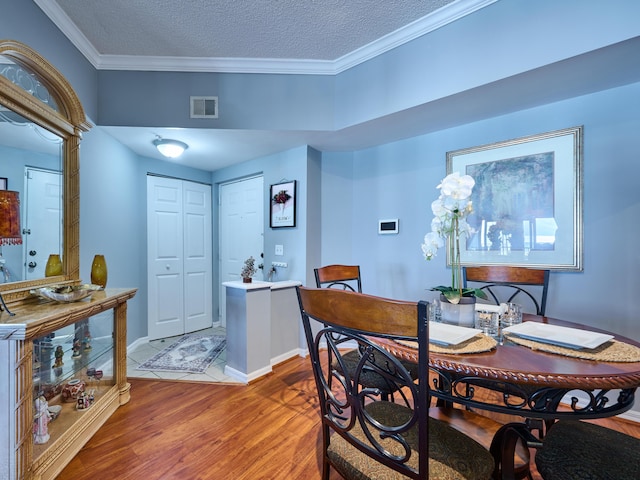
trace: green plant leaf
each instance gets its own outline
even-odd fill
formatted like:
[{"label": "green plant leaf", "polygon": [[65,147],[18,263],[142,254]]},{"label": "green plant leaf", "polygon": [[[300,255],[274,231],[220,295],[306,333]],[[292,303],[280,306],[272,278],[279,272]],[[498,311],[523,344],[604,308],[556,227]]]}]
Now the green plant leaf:
[{"label": "green plant leaf", "polygon": [[439,286],[431,288],[432,291],[438,291],[444,295],[450,303],[454,304],[458,304],[461,297],[469,297],[473,296],[484,299],[488,299],[487,295],[483,290],[475,288],[468,288],[462,289],[462,295],[460,295],[460,290],[447,286]]},{"label": "green plant leaf", "polygon": [[473,293],[473,295],[479,298],[486,299],[488,299],[488,297],[484,290],[478,289],[465,289],[465,291],[469,291]]}]

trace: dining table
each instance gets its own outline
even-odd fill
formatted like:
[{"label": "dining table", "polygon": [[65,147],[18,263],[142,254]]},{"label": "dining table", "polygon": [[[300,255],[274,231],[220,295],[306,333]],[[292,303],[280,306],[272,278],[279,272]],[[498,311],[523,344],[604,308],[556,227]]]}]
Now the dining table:
[{"label": "dining table", "polygon": [[[508,333],[506,328],[498,339],[479,333],[459,344],[446,345],[429,341],[430,392],[437,402],[462,405],[468,408],[485,410],[549,422],[564,418],[583,419],[603,418],[617,415],[632,409],[636,390],[640,385],[640,343],[632,339],[598,328],[544,316],[540,316],[524,313],[523,326],[542,330],[557,329],[568,343],[572,334],[588,334],[597,338],[603,335],[606,340],[595,348],[583,348]],[[385,340],[382,345],[397,357],[417,362],[418,353],[414,342]],[[430,328],[440,328],[431,321]]]}]

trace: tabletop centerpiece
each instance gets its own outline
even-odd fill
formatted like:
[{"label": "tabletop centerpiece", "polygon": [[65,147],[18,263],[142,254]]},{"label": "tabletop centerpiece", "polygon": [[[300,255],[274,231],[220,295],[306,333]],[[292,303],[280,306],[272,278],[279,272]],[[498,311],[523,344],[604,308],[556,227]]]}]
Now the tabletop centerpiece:
[{"label": "tabletop centerpiece", "polygon": [[472,288],[463,288],[462,281],[462,270],[460,252],[460,238],[470,236],[472,229],[466,219],[474,210],[470,199],[475,182],[471,176],[455,172],[446,176],[436,188],[440,190],[440,196],[430,205],[434,216],[431,225],[431,231],[425,235],[422,250],[425,259],[430,260],[435,257],[438,249],[448,244],[451,263],[451,286],[435,286],[430,290],[440,292],[442,322],[474,327],[474,322],[476,297],[487,298],[483,290]]}]

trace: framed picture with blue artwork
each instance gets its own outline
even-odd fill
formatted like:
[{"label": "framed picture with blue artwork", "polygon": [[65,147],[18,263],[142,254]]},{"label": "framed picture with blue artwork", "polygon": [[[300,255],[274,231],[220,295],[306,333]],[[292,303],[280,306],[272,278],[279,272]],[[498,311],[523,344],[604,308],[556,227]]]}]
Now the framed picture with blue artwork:
[{"label": "framed picture with blue artwork", "polygon": [[582,271],[583,247],[582,186],[583,127],[581,126],[481,146],[447,152],[447,174],[455,172],[472,176],[476,182],[471,197],[474,212],[467,218],[472,231],[461,247],[461,264],[466,265],[503,265],[571,271]]}]

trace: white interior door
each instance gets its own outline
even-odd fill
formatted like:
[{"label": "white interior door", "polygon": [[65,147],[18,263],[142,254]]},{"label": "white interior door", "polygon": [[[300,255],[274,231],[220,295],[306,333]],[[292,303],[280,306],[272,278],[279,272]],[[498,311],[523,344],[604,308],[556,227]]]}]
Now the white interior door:
[{"label": "white interior door", "polygon": [[184,283],[185,313],[185,333],[196,331],[211,327],[213,323],[212,286],[212,261],[211,186],[190,182],[183,182],[184,230]]},{"label": "white interior door", "polygon": [[[226,327],[226,289],[222,286],[222,282],[240,280],[240,274],[244,261],[252,255],[256,260],[256,265],[263,264],[264,212],[264,198],[263,177],[259,176],[244,180],[226,184],[220,185],[220,228],[219,232],[220,258],[220,324]],[[264,269],[259,269],[254,279],[262,281]]]},{"label": "white interior door", "polygon": [[148,247],[148,333],[149,339],[157,339],[184,334],[183,241],[183,205],[182,182],[175,179],[151,176],[147,176],[147,217]]},{"label": "white interior door", "polygon": [[62,205],[61,176],[60,172],[32,168],[28,167],[25,171],[25,200],[24,205],[25,215],[23,225],[24,264],[24,280],[43,278],[46,264],[50,253],[62,253],[62,218],[61,211]]}]

